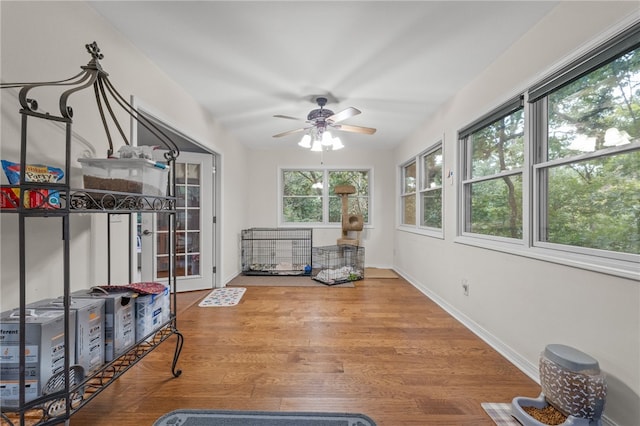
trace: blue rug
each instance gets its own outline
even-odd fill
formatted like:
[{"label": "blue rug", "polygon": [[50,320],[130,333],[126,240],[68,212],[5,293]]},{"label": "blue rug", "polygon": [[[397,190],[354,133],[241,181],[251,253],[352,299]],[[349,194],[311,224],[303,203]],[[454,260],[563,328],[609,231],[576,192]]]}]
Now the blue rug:
[{"label": "blue rug", "polygon": [[286,412],[239,411],[201,410],[176,410],[166,414],[154,422],[153,426],[376,426],[375,422],[367,416],[361,414],[339,413]]}]

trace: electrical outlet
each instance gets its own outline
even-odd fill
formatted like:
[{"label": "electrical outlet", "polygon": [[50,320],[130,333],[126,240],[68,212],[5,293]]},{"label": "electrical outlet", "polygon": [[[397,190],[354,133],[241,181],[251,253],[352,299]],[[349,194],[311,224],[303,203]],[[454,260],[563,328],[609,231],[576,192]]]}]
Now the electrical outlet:
[{"label": "electrical outlet", "polygon": [[462,279],[461,281],[463,292],[464,295],[467,296],[469,295],[469,284],[467,280],[466,279]]}]

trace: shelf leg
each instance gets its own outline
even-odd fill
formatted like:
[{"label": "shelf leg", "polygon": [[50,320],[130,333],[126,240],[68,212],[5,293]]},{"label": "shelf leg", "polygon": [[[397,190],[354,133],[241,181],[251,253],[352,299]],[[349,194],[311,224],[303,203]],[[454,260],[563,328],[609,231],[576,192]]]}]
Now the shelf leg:
[{"label": "shelf leg", "polygon": [[179,377],[183,371],[176,368],[177,363],[183,347],[184,339],[183,334],[178,331],[174,329],[174,333],[177,338],[175,351],[173,360],[172,365],[172,372],[175,377]]}]

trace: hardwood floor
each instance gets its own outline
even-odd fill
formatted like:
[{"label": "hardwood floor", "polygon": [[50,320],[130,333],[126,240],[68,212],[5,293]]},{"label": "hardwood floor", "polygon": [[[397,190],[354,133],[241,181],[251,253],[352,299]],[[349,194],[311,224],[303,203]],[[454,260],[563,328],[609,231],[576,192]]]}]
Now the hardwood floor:
[{"label": "hardwood floor", "polygon": [[356,282],[356,288],[308,287],[248,287],[239,306],[219,308],[201,308],[196,305],[209,291],[179,294],[178,327],[186,339],[178,367],[184,371],[179,378],[173,378],[170,369],[176,337],[165,342],[72,417],[71,426],[149,426],[164,413],[181,408],[248,410],[359,412],[372,417],[379,426],[417,425],[495,425],[481,407],[481,402],[510,402],[514,396],[538,396],[539,386],[403,279],[367,279]]}]

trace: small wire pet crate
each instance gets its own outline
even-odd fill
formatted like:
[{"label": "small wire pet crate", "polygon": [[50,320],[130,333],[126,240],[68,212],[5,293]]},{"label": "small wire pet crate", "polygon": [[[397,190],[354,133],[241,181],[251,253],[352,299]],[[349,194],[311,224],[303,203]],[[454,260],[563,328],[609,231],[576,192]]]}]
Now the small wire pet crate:
[{"label": "small wire pet crate", "polygon": [[364,262],[365,250],[363,246],[343,245],[335,245],[337,246],[314,247],[312,251],[312,265],[311,278],[328,285],[337,284],[364,279]]},{"label": "small wire pet crate", "polygon": [[243,275],[309,275],[311,271],[312,241],[312,228],[252,228],[241,231],[241,249],[242,269]]}]

